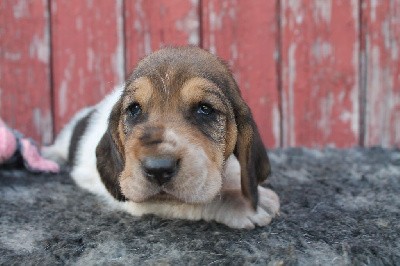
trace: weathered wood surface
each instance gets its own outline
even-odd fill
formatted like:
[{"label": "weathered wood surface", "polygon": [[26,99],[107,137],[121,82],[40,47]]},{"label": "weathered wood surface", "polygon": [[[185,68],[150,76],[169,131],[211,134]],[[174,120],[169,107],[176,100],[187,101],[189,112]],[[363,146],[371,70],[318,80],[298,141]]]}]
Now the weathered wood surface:
[{"label": "weathered wood surface", "polygon": [[154,0],[150,1],[144,0],[137,0],[135,1],[125,1],[125,28],[126,50],[126,70],[128,74],[132,71],[137,62],[146,55],[166,45],[183,45],[187,44],[200,45],[199,0]]},{"label": "weathered wood surface", "polygon": [[16,128],[24,134],[41,142],[48,143],[52,140],[53,124],[51,109],[50,72],[49,61],[49,27],[46,1],[21,1],[5,0],[0,2],[0,117],[10,126]]},{"label": "weathered wood surface", "polygon": [[321,147],[325,146],[348,147],[358,145],[400,146],[400,0],[274,0],[230,1],[208,0],[95,0],[22,1],[2,0],[0,7],[0,115],[7,123],[40,142],[48,143],[78,109],[95,103],[124,80],[141,58],[162,46],[193,44],[206,48],[226,61],[233,71],[243,95],[252,109],[264,142],[268,148],[294,146]]},{"label": "weathered wood surface", "polygon": [[51,2],[51,24],[53,57],[53,77],[55,128],[57,133],[77,110],[85,106],[95,104],[117,85],[123,82],[125,74],[124,67],[123,9],[122,0],[113,1],[102,0],[60,0]]},{"label": "weathered wood surface", "polygon": [[276,1],[264,1],[260,0],[248,1],[234,1],[202,0],[202,46],[226,61],[233,71],[243,96],[251,108],[265,145],[271,148],[280,146],[280,126],[279,95],[277,87],[277,64],[276,60],[277,48],[276,39],[277,35],[276,12]]},{"label": "weathered wood surface", "polygon": [[358,1],[338,0],[310,1],[306,0],[298,1],[281,0],[281,13],[280,13],[282,32],[282,74],[283,146],[299,146],[320,147],[328,145],[343,147],[358,145],[359,135],[359,83],[358,61],[359,55],[358,26]]},{"label": "weathered wood surface", "polygon": [[363,29],[362,34],[363,48],[362,52],[363,60],[363,91],[365,102],[365,109],[364,116],[365,126],[364,131],[365,143],[367,146],[378,145],[389,147],[395,145],[400,147],[400,0],[390,0],[382,1],[362,0],[362,21]]}]

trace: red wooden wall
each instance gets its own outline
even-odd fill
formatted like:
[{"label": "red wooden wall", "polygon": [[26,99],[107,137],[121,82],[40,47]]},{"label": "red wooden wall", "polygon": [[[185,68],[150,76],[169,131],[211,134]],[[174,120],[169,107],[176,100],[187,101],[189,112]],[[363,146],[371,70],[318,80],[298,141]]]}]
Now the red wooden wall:
[{"label": "red wooden wall", "polygon": [[140,58],[162,46],[192,44],[205,48],[225,59],[231,67],[245,98],[251,107],[265,143],[269,147],[305,146],[312,147],[334,146],[341,147],[381,145],[387,147],[400,145],[400,0],[224,0],[44,0],[30,1],[0,0],[0,117],[12,126],[42,143],[49,143],[62,126],[79,108],[97,101],[125,79]]}]

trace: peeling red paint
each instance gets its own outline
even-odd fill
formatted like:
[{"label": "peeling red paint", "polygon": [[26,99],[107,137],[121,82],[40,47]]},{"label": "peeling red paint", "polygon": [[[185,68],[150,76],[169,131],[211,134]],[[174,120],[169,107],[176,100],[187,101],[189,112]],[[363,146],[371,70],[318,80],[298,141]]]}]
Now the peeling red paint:
[{"label": "peeling red paint", "polygon": [[56,131],[58,132],[77,110],[85,106],[91,105],[96,103],[116,86],[123,82],[124,77],[123,68],[117,65],[123,65],[123,43],[120,36],[123,27],[118,24],[122,14],[122,1],[59,0],[51,2],[52,38],[53,52],[53,71]]},{"label": "peeling red paint", "polygon": [[290,146],[320,147],[325,146],[347,147],[358,145],[400,146],[400,0],[274,0],[230,1],[208,0],[95,0],[22,1],[4,0],[0,2],[0,108],[0,115],[7,123],[40,142],[49,143],[53,135],[53,120],[57,133],[78,109],[95,103],[123,80],[141,58],[162,46],[192,44],[202,46],[224,59],[231,67],[244,97],[251,107],[262,137],[267,147]]},{"label": "peeling red paint", "polygon": [[45,1],[21,1],[5,0],[0,2],[0,112],[0,116],[7,124],[39,142],[49,143],[52,139],[51,101],[49,67],[49,50],[47,10],[47,6]]},{"label": "peeling red paint", "polygon": [[202,4],[203,46],[227,61],[232,69],[244,97],[250,106],[264,142],[269,147],[278,147],[280,142],[279,125],[279,107],[277,83],[276,57],[277,49],[275,40],[277,35],[275,11],[276,10],[275,1],[231,1],[203,0]]},{"label": "peeling red paint", "polygon": [[378,145],[389,147],[395,145],[400,147],[400,0],[375,1],[363,0],[363,14],[362,21],[364,29],[363,32],[365,44],[363,53],[365,57],[365,71],[364,75],[366,80],[364,89],[366,104],[365,120],[366,124],[365,141],[367,146]]},{"label": "peeling red paint", "polygon": [[282,99],[283,119],[283,146],[299,146],[320,147],[328,145],[343,147],[357,145],[359,132],[358,105],[358,17],[354,14],[354,10],[358,10],[358,3],[354,1],[343,0],[309,1],[294,1],[282,0],[281,16],[282,20],[282,83],[283,95]]},{"label": "peeling red paint", "polygon": [[198,16],[198,6],[199,0],[153,0],[151,1],[141,0],[135,1],[125,1],[125,8],[126,60],[126,69],[128,74],[132,70],[138,61],[146,55],[166,45],[183,45],[188,44],[199,45],[199,32],[200,24]]}]

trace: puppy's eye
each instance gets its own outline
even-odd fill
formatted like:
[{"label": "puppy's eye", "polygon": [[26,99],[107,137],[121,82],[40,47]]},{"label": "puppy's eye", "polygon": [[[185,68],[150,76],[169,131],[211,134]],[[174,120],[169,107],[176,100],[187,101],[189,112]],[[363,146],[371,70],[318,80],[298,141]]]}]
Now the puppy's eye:
[{"label": "puppy's eye", "polygon": [[213,113],[214,111],[214,110],[210,105],[202,103],[200,103],[197,108],[196,113],[202,115],[209,115]]},{"label": "puppy's eye", "polygon": [[137,103],[134,103],[130,105],[127,109],[127,113],[130,117],[135,118],[139,116],[142,112],[141,106]]}]

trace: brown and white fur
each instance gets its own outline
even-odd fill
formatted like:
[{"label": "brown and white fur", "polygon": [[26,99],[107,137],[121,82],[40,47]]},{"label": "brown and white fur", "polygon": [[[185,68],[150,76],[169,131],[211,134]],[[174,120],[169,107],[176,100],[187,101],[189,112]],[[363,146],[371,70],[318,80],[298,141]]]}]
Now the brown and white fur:
[{"label": "brown and white fur", "polygon": [[136,216],[155,214],[163,217],[196,220],[216,221],[234,228],[251,228],[268,225],[279,210],[279,198],[273,191],[259,185],[270,175],[270,163],[249,108],[242,98],[239,89],[228,68],[215,56],[197,47],[163,48],[140,61],[125,85],[115,90],[97,105],[81,110],[61,132],[53,145],[42,149],[45,156],[61,161],[68,161],[71,166],[71,176],[80,187],[106,198],[113,204]]}]

